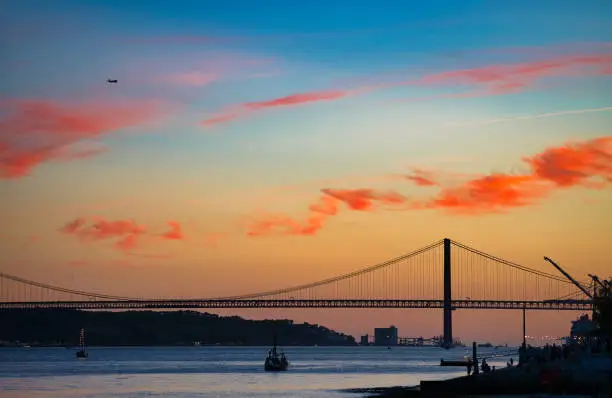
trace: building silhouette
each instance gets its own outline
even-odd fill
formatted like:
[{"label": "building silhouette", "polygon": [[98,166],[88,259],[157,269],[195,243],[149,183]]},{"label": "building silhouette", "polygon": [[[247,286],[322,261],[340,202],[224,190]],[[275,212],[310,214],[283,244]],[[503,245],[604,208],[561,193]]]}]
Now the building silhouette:
[{"label": "building silhouette", "polygon": [[364,345],[365,346],[369,345],[369,336],[367,333],[366,335],[362,335],[360,339],[360,345]]},{"label": "building silhouette", "polygon": [[398,344],[398,330],[395,326],[391,326],[387,328],[375,328],[374,333],[374,345],[381,346],[390,346]]}]

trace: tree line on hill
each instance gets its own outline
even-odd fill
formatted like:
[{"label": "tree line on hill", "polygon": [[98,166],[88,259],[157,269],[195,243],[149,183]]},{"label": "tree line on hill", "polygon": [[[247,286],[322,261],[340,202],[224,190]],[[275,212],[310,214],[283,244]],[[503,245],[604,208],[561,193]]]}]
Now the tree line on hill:
[{"label": "tree line on hill", "polygon": [[296,325],[290,320],[247,320],[236,316],[226,317],[193,311],[174,311],[170,312],[140,311],[113,312],[103,311],[52,310],[38,309],[34,310],[0,310],[0,340],[4,345],[18,341],[32,345],[45,345],[74,346],[78,344],[80,328],[85,328],[86,344],[90,346],[162,346],[191,345],[198,341],[203,345],[215,344],[226,345],[271,346],[275,335],[280,345],[316,345],[325,346],[356,345],[354,337],[333,331],[322,326],[305,323]]}]

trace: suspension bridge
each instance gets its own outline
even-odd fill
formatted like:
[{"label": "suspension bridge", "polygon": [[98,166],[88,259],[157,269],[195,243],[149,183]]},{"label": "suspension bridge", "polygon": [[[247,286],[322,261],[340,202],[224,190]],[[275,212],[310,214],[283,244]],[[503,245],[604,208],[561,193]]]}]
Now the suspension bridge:
[{"label": "suspension bridge", "polygon": [[443,310],[444,343],[452,344],[452,310],[461,309],[592,310],[592,300],[565,277],[522,266],[446,238],[396,258],[343,275],[293,287],[236,296],[205,298],[149,298],[120,296],[70,289],[25,279],[0,272],[0,311],[14,309],[73,309],[90,310],[113,309],[175,309],[216,308],[426,308]]}]

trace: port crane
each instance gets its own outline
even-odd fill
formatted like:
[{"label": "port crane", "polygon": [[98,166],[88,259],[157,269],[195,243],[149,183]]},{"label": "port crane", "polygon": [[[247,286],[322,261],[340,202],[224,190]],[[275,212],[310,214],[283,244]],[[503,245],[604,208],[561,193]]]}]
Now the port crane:
[{"label": "port crane", "polygon": [[[570,281],[587,296],[590,300],[603,299],[612,297],[612,280],[600,280],[598,276],[591,274],[587,274],[593,282],[593,293],[589,292],[587,288],[586,288],[576,280],[560,266],[558,264],[548,257],[544,257],[544,261],[545,260],[550,263],[566,277]],[[598,285],[602,288],[599,295],[595,285]]]},{"label": "port crane", "polygon": [[[550,263],[581,291],[591,300],[594,298],[592,293],[590,293],[583,285],[578,282],[560,266],[550,258],[545,256],[544,260]],[[599,282],[598,278],[589,274],[593,281]]]},{"label": "port crane", "polygon": [[610,288],[612,287],[610,281],[604,279],[603,282],[595,275],[589,274],[587,275],[592,279],[594,283],[598,284],[603,290],[601,291],[604,293],[604,297],[606,297],[610,296]]}]

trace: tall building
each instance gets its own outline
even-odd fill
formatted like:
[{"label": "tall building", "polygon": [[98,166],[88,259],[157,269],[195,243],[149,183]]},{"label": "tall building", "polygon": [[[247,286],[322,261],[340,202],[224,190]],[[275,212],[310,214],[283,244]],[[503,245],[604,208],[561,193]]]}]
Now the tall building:
[{"label": "tall building", "polygon": [[395,326],[391,326],[388,328],[375,328],[374,333],[374,345],[381,346],[390,346],[398,344],[398,330]]},{"label": "tall building", "polygon": [[365,346],[369,345],[369,335],[367,334],[362,336],[361,335],[360,345],[365,345]]}]

